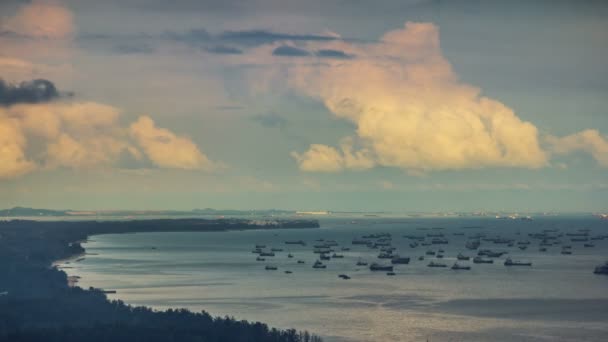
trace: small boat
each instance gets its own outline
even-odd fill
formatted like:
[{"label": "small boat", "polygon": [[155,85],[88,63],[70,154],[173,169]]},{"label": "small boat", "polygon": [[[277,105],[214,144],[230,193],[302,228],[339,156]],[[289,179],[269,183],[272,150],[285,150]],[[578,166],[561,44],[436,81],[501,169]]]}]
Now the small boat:
[{"label": "small boat", "polygon": [[394,264],[409,264],[410,260],[410,258],[408,257],[401,257],[397,255],[391,259],[391,263]]},{"label": "small boat", "polygon": [[259,257],[258,258],[257,256],[256,261],[265,261],[265,258]]},{"label": "small boat", "polygon": [[594,247],[596,246],[592,243],[586,243],[585,242],[584,247],[588,248],[592,247]]},{"label": "small boat", "polygon": [[266,248],[266,245],[264,245],[256,244],[255,247],[255,249],[261,249]]},{"label": "small boat", "polygon": [[331,257],[334,258],[344,258],[344,255],[333,253]]},{"label": "small boat", "polygon": [[426,255],[434,255],[437,253],[433,252],[435,251],[429,250],[426,252]]},{"label": "small boat", "polygon": [[603,265],[602,265],[595,267],[594,272],[594,274],[601,274],[608,275],[608,261]]},{"label": "small boat", "polygon": [[279,268],[276,266],[266,265],[265,268],[265,270],[276,270]]},{"label": "small boat", "polygon": [[461,253],[460,252],[457,256],[457,259],[460,260],[466,261],[470,260],[470,257],[468,256],[466,256]]},{"label": "small boat", "polygon": [[387,272],[387,276],[395,276],[396,275],[395,272]]},{"label": "small boat", "polygon": [[572,253],[572,251],[568,249],[563,249],[561,252],[561,254],[566,255],[571,255]]},{"label": "small boat", "polygon": [[447,267],[447,265],[443,263],[440,263],[431,261],[427,266],[428,267],[436,267],[443,268]]},{"label": "small boat", "polygon": [[333,252],[333,250],[328,248],[317,248],[313,250],[313,253],[318,254],[325,254]]},{"label": "small boat", "polygon": [[424,256],[420,256],[418,259],[419,261],[423,261],[424,260]]},{"label": "small boat", "polygon": [[370,266],[370,270],[373,271],[393,271],[393,266],[391,265],[384,265],[376,263],[372,263]]},{"label": "small boat", "polygon": [[271,251],[274,252],[281,252],[284,250],[280,248],[271,248]]},{"label": "small boat", "polygon": [[494,263],[494,260],[490,259],[485,259],[479,256],[478,256],[473,259],[473,261],[474,263],[481,264],[481,263],[492,264]]},{"label": "small boat", "polygon": [[327,266],[323,264],[320,260],[317,260],[313,265],[312,267],[318,269],[325,269]]},{"label": "small boat", "polygon": [[348,247],[342,247],[341,250],[344,251],[350,251],[350,248]]},{"label": "small boat", "polygon": [[320,260],[324,260],[326,261],[331,259],[331,257],[329,255],[325,254],[321,254],[320,256]]},{"label": "small boat", "polygon": [[383,252],[385,253],[380,253],[378,256],[379,259],[392,259],[393,257],[392,253],[391,253]]},{"label": "small boat", "polygon": [[532,263],[530,262],[514,261],[510,258],[507,258],[504,263],[505,266],[532,266]]},{"label": "small boat", "polygon": [[539,252],[546,252],[547,250],[548,249],[544,247],[540,247],[542,248],[539,248]]},{"label": "small boat", "polygon": [[442,254],[438,254],[437,253],[436,258],[444,258],[444,255]]},{"label": "small boat", "polygon": [[296,244],[304,246],[307,244],[305,242],[301,240],[296,240],[298,241],[285,241],[285,244]]},{"label": "small boat", "polygon": [[465,247],[468,249],[474,250],[480,247],[480,241],[478,240],[469,240],[468,242],[467,240]]},{"label": "small boat", "polygon": [[338,277],[343,279],[346,280],[351,279],[351,277],[345,274],[339,274]]},{"label": "small boat", "polygon": [[355,264],[358,266],[366,266],[369,264],[366,262],[361,260],[357,260],[359,261]]},{"label": "small boat", "polygon": [[298,260],[297,263],[300,264],[305,264],[305,261],[303,260]]},{"label": "small boat", "polygon": [[469,266],[465,266],[457,264],[459,263],[454,263],[454,265],[450,268],[453,270],[469,270],[472,268]]},{"label": "small boat", "polygon": [[290,274],[294,273],[293,272],[289,270],[287,270],[283,273]]},{"label": "small boat", "polygon": [[272,252],[263,252],[259,254],[260,256],[265,257],[263,256],[269,257],[273,257],[276,255]]},{"label": "small boat", "polygon": [[498,258],[507,253],[505,252],[495,252],[490,250],[484,249],[486,250],[482,250],[478,251],[478,256],[485,256],[493,258]]},{"label": "small boat", "polygon": [[290,252],[288,255],[288,258],[293,258],[293,256]]}]

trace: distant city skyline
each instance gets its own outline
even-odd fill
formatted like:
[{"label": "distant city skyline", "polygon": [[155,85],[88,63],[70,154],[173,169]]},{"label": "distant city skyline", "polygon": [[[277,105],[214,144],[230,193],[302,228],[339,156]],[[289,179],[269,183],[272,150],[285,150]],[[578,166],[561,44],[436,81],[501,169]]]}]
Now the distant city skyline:
[{"label": "distant city skyline", "polygon": [[375,1],[226,1],[10,0],[0,3],[0,208],[23,207],[83,210],[188,210],[196,208],[414,212],[487,211],[524,212],[608,212],[608,3],[600,1]]}]

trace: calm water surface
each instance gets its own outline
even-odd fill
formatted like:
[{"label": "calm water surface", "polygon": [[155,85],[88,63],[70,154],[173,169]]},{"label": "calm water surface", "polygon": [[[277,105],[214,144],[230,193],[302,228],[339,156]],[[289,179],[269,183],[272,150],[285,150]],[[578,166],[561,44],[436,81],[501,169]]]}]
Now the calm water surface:
[{"label": "calm water surface", "polygon": [[[572,245],[573,255],[562,255],[560,246],[549,247],[547,252],[539,252],[537,240],[528,238],[528,233],[557,228],[564,233],[590,228],[590,236],[608,234],[608,222],[596,218],[548,217],[530,221],[483,219],[390,219],[382,218],[356,219],[326,219],[321,221],[322,229],[267,230],[202,233],[148,233],[93,236],[84,246],[89,254],[80,262],[72,262],[67,272],[81,277],[79,285],[117,290],[117,294],[109,296],[136,305],[145,305],[160,309],[185,307],[194,310],[205,310],[215,315],[229,315],[241,319],[261,321],[275,327],[305,329],[319,334],[331,341],[608,341],[608,276],[593,275],[592,269],[608,259],[608,239],[594,242],[596,247],[588,248],[564,235],[561,239],[563,243]],[[481,247],[508,251],[513,259],[532,261],[533,267],[504,267],[504,256],[492,264],[472,264],[471,272],[426,267],[433,258],[426,256],[424,262],[416,259],[430,249],[444,248],[445,256],[441,261],[451,267],[459,252],[475,255],[463,247],[468,236],[476,233],[532,241],[527,251],[483,241]],[[355,266],[357,260],[376,261],[379,250],[351,244],[353,238],[377,232],[391,233],[398,254],[412,257],[410,265],[396,265],[394,277]],[[336,240],[340,245],[336,251],[346,257],[326,262],[328,269],[321,270],[310,267],[318,256],[311,251],[317,239]],[[405,235],[424,235],[442,231],[450,244],[411,248]],[[251,251],[255,243],[285,249],[261,263]],[[305,240],[308,246],[284,245],[285,240]],[[278,265],[278,271],[265,271],[266,264]],[[343,273],[352,277],[343,281],[337,275]],[[340,251],[340,247],[349,247],[350,251]],[[307,264],[297,264],[298,259],[305,260]]]}]

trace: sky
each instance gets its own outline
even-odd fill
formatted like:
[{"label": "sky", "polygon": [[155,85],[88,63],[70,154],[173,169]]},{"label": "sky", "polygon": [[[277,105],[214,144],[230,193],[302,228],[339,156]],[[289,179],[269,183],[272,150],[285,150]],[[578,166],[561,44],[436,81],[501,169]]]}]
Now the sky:
[{"label": "sky", "polygon": [[608,199],[608,3],[601,1],[462,1],[388,0],[384,1],[206,0],[2,0],[0,4],[0,207],[24,206],[63,209],[188,209],[199,208],[383,211],[607,211]]}]

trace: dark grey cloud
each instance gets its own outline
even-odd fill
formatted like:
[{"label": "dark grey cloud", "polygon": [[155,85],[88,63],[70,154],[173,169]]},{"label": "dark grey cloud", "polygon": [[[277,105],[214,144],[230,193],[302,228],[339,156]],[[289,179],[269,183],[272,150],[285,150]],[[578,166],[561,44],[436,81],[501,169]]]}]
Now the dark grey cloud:
[{"label": "dark grey cloud", "polygon": [[[206,28],[196,28],[180,31],[170,30],[154,33],[144,33],[146,32],[114,34],[85,32],[78,35],[78,40],[84,45],[91,43],[101,46],[105,49],[110,49],[117,53],[131,54],[140,53],[154,53],[156,44],[166,41],[176,42],[186,44],[192,47],[206,51],[210,53],[231,55],[243,54],[245,49],[261,45],[284,41],[300,42],[313,41],[325,41],[342,40],[342,38],[326,35],[280,33],[262,30],[226,31],[219,33],[210,33]],[[299,56],[312,55],[309,51],[304,54],[282,48],[277,51],[278,55],[289,56]],[[321,57],[348,58],[346,54],[340,54],[329,50]],[[281,50],[286,50],[283,55]],[[3,34],[10,34],[8,31]]]},{"label": "dark grey cloud", "polygon": [[53,83],[44,79],[38,79],[30,81],[25,81],[18,84],[12,84],[0,79],[0,106],[9,106],[21,103],[39,103],[51,101],[62,96],[57,90]]},{"label": "dark grey cloud", "polygon": [[280,33],[262,30],[246,30],[242,31],[226,31],[218,35],[218,39],[226,41],[232,41],[247,45],[258,45],[271,43],[279,41],[329,41],[339,39],[335,37],[324,35],[300,34],[294,34]]},{"label": "dark grey cloud", "polygon": [[346,59],[350,59],[354,58],[354,55],[345,53],[344,51],[329,49],[322,49],[317,51],[316,52],[316,56],[326,58]]},{"label": "dark grey cloud", "polygon": [[243,52],[242,50],[235,47],[223,45],[218,45],[210,47],[204,49],[208,52],[216,54],[242,54]]},{"label": "dark grey cloud", "polygon": [[251,120],[256,123],[257,123],[265,127],[270,127],[268,128],[276,127],[283,128],[287,126],[288,120],[281,116],[275,113],[269,113],[267,114],[263,114],[254,116]]},{"label": "dark grey cloud", "polygon": [[155,52],[155,50],[151,45],[147,44],[139,44],[135,43],[137,44],[119,44],[113,47],[113,51],[120,54],[149,54]]},{"label": "dark grey cloud", "polygon": [[311,54],[306,50],[286,45],[282,45],[274,49],[272,53],[273,55],[278,56],[299,57],[308,56]]},{"label": "dark grey cloud", "polygon": [[218,34],[212,34],[203,28],[199,28],[186,31],[167,31],[162,34],[161,38],[188,43],[192,45],[208,44],[213,42],[219,45],[228,45],[253,46],[272,43],[279,41],[329,41],[339,39],[333,36],[304,34],[291,34],[274,32],[262,30],[225,31]]},{"label": "dark grey cloud", "polygon": [[196,43],[207,42],[211,41],[213,37],[206,29],[202,28],[193,29],[186,31],[182,32],[168,31],[164,32],[161,36],[161,38],[184,42],[192,44]]}]

